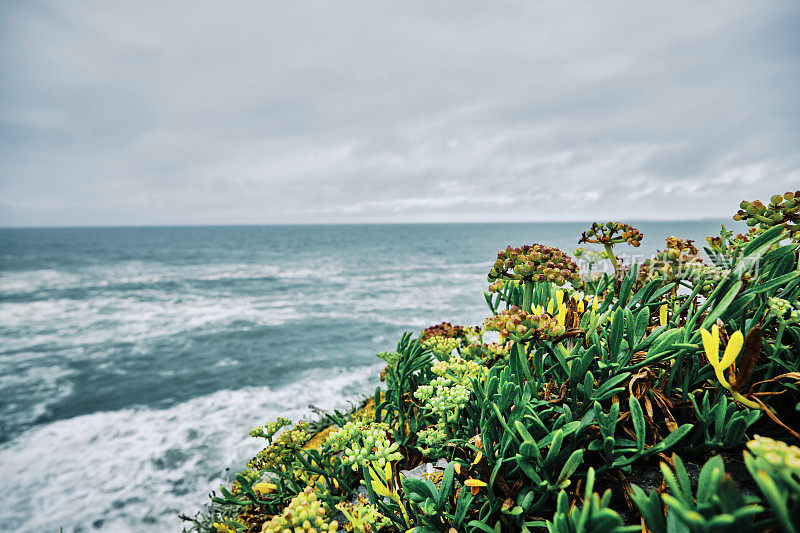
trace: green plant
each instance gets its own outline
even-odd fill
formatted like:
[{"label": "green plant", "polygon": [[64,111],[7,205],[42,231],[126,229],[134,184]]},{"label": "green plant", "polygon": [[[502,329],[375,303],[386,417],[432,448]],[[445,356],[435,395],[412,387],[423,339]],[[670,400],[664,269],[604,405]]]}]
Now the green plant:
[{"label": "green plant", "polygon": [[[345,513],[346,527],[354,530],[471,532],[526,531],[546,527],[552,532],[633,531],[639,516],[653,533],[780,530],[795,533],[800,517],[800,450],[787,444],[800,436],[794,423],[800,406],[800,245],[797,241],[796,196],[761,207],[748,205],[742,219],[762,227],[735,236],[725,228],[707,242],[712,264],[706,264],[692,242],[670,236],[656,258],[641,264],[620,265],[612,251],[616,244],[640,245],[642,234],[626,223],[593,224],[580,241],[602,244],[618,275],[590,276],[586,281],[571,258],[557,249],[535,244],[501,250],[487,275],[491,284],[485,297],[490,313],[480,328],[441,323],[401,338],[394,352],[383,352],[385,390],[376,390],[371,408],[349,413],[323,413],[321,422],[277,433],[287,419],[254,429],[252,435],[267,438],[268,444],[215,500],[217,531],[258,531],[263,525],[291,518],[312,499],[330,516],[337,508]],[[630,504],[608,492],[595,494],[594,487],[623,483],[660,467],[668,492],[649,494],[632,484]],[[737,486],[720,456],[707,460],[709,454],[725,451],[728,462],[747,443],[744,464],[761,496],[748,495]],[[441,459],[448,463],[439,481],[407,479],[399,472]],[[369,501],[350,504],[359,485],[365,487]],[[327,424],[337,425],[316,442],[308,439]],[[704,464],[698,474],[678,457]],[[672,450],[672,467],[658,462]],[[753,432],[771,435],[748,441]]]}]

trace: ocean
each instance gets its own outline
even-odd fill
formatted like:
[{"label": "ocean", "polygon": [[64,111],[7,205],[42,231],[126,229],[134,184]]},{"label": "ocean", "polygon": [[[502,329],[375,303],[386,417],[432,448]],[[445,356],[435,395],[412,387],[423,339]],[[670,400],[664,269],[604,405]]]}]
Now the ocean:
[{"label": "ocean", "polygon": [[[180,511],[192,514],[208,501],[208,493],[224,483],[264,446],[246,434],[251,428],[283,415],[297,421],[311,415],[309,404],[325,409],[344,408],[374,391],[382,364],[374,354],[392,350],[401,334],[444,321],[465,325],[481,323],[487,312],[483,296],[488,270],[500,248],[532,242],[554,245],[571,254],[586,223],[468,224],[0,229],[0,475],[5,489],[0,509],[0,523],[18,532],[181,531]],[[639,222],[645,237],[642,248],[626,250],[638,254],[652,253],[668,234],[693,238],[702,244],[706,235],[717,235],[722,221]]]}]

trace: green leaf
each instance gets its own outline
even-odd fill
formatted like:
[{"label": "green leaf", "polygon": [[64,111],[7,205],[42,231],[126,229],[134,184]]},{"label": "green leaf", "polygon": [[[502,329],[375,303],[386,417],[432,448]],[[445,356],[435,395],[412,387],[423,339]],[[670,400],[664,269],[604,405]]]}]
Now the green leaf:
[{"label": "green leaf", "polygon": [[439,491],[439,497],[437,503],[439,509],[444,509],[449,497],[453,487],[454,469],[453,463],[448,463],[443,475]]},{"label": "green leaf", "polygon": [[636,436],[637,449],[641,454],[644,450],[646,433],[645,435],[645,422],[642,409],[640,403],[634,396],[629,396],[629,406]]},{"label": "green leaf", "polygon": [[575,471],[582,462],[583,460],[583,449],[577,449],[572,453],[563,466],[556,482],[556,486],[561,486]]},{"label": "green leaf", "polygon": [[624,322],[624,315],[623,311],[620,307],[616,311],[613,317],[613,323],[610,330],[608,346],[608,354],[612,361],[617,361],[618,359],[622,337]]},{"label": "green leaf", "polygon": [[785,230],[782,226],[776,226],[761,234],[755,239],[746,245],[742,252],[742,256],[747,256],[752,255],[759,251],[768,247],[780,240],[781,237]]},{"label": "green leaf", "polygon": [[742,281],[740,280],[735,283],[734,285],[725,295],[715,307],[714,310],[710,312],[703,322],[701,327],[708,330],[716,321],[719,316],[726,310],[736,297],[742,286]]},{"label": "green leaf", "polygon": [[774,290],[783,287],[796,278],[800,277],[800,271],[794,271],[764,283],[760,283],[752,286],[742,293],[742,296],[753,294],[769,293],[772,294]]}]

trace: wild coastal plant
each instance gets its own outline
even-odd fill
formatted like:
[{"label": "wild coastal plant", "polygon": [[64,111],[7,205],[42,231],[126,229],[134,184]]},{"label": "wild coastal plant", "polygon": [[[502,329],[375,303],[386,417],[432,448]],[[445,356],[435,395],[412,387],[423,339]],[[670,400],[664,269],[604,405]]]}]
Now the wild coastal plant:
[{"label": "wild coastal plant", "polygon": [[[215,503],[240,513],[215,525],[216,531],[323,531],[342,523],[348,531],[475,533],[504,531],[599,532],[651,531],[655,532],[778,531],[797,533],[800,520],[800,457],[798,423],[800,416],[800,269],[797,219],[798,193],[788,193],[768,203],[744,202],[736,217],[753,229],[737,235],[725,228],[708,242],[709,263],[692,242],[671,236],[655,258],[621,267],[612,247],[623,243],[637,247],[643,234],[626,223],[596,223],[580,237],[583,243],[600,245],[615,267],[614,275],[595,273],[587,279],[570,257],[557,249],[535,244],[500,250],[488,273],[490,288],[485,295],[490,314],[479,328],[441,323],[418,335],[405,334],[393,352],[382,352],[384,388],[358,413],[326,415],[333,427],[312,441],[308,424],[277,433],[289,421],[281,420],[252,431],[270,443]],[[413,473],[422,468],[439,470],[425,477]]]}]

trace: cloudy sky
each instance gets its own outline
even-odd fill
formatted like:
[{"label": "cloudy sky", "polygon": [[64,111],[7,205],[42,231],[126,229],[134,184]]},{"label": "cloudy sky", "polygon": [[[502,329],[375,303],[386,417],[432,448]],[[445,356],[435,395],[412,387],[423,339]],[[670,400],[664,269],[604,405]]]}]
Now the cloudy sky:
[{"label": "cloudy sky", "polygon": [[559,220],[729,217],[741,199],[761,198],[800,187],[800,2],[653,2],[317,1],[200,2],[60,1],[5,1],[0,4],[0,226],[67,225]]}]

